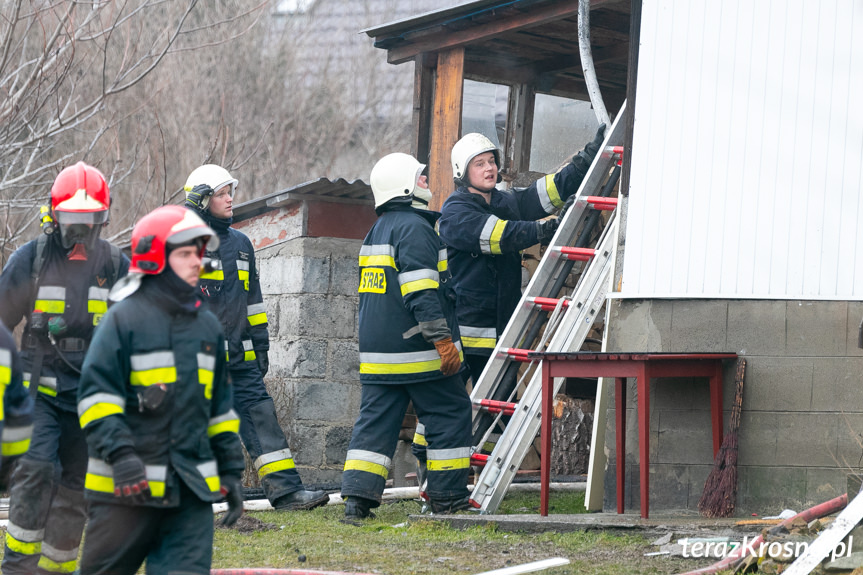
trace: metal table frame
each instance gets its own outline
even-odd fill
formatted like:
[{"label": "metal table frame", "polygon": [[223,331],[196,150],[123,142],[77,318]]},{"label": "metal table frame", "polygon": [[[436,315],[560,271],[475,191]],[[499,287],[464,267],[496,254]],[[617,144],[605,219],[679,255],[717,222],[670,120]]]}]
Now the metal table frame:
[{"label": "metal table frame", "polygon": [[723,437],[723,388],[722,361],[736,359],[737,353],[656,353],[532,352],[527,356],[532,360],[542,360],[541,459],[541,516],[548,516],[551,446],[551,417],[553,401],[553,377],[610,377],[615,379],[616,456],[617,513],[624,513],[625,477],[626,406],[626,377],[634,377],[637,381],[637,393],[641,518],[649,518],[649,399],[650,378],[705,377],[709,379],[713,452],[715,457],[721,445]]}]

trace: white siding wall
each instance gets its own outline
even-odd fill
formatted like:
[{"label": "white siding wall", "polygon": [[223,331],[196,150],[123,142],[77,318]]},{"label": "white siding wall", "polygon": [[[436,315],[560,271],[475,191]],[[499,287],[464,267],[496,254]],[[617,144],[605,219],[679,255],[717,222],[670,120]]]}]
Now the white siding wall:
[{"label": "white siding wall", "polygon": [[863,0],[722,0],[644,0],[643,6],[628,216],[621,297],[785,298],[863,300],[863,173]]}]

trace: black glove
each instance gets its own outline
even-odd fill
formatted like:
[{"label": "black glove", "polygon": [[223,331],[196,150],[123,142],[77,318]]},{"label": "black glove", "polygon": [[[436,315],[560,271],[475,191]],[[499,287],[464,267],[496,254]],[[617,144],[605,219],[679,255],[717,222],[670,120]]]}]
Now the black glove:
[{"label": "black glove", "polygon": [[208,184],[197,184],[191,191],[187,192],[185,204],[200,211],[205,211],[204,203],[205,199],[213,195],[214,191]]},{"label": "black glove", "polygon": [[537,236],[539,244],[547,245],[554,236],[560,222],[559,218],[551,218],[551,219],[536,221],[537,229]]},{"label": "black glove", "polygon": [[150,490],[143,461],[132,448],[128,447],[117,453],[113,461],[114,496],[135,505],[143,504],[149,496]]},{"label": "black glove", "polygon": [[269,367],[268,354],[268,350],[261,350],[255,352],[257,364],[261,373],[262,377],[265,377],[268,372]]},{"label": "black glove", "polygon": [[585,173],[592,163],[604,140],[606,126],[603,122],[598,128],[594,139],[585,146],[583,150],[574,156],[571,161]]},{"label": "black glove", "polygon": [[558,215],[558,220],[562,220],[569,209],[571,208],[574,203],[576,198],[576,194],[575,193],[570,196],[567,199],[560,211]]},{"label": "black glove", "polygon": [[234,476],[223,476],[220,478],[221,486],[221,492],[225,497],[228,506],[228,510],[223,517],[219,525],[225,527],[230,527],[236,523],[243,513],[243,501],[242,488],[240,479]]}]

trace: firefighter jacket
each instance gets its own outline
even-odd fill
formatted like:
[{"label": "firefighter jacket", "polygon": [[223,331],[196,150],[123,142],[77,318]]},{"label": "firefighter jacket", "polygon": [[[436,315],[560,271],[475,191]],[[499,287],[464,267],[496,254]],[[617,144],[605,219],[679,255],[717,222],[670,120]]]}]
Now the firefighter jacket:
[{"label": "firefighter jacket", "polygon": [[98,240],[85,261],[70,261],[55,234],[26,243],[12,255],[0,276],[0,318],[11,331],[25,317],[27,322],[22,339],[22,355],[25,386],[29,387],[33,369],[39,369],[38,390],[44,398],[63,409],[74,412],[79,372],[93,333],[108,308],[108,294],[114,283],[128,272],[129,259],[106,241]]},{"label": "firefighter jacket", "polygon": [[232,407],[231,390],[227,382],[221,327],[216,317],[204,308],[197,292],[189,292],[193,305],[179,303],[163,273],[154,277],[145,277],[137,292],[112,306],[97,330],[85,362],[78,397],[78,415],[88,443],[89,459],[85,483],[85,496],[96,501],[119,502],[114,496],[112,455],[130,446],[145,463],[151,496],[146,505],[152,507],[175,507],[179,505],[180,480],[203,501],[217,501],[220,497],[220,476],[230,475],[239,476],[244,468],[244,458],[238,434],[239,419]]},{"label": "firefighter jacket", "polygon": [[205,212],[198,212],[210,227],[217,232],[220,242],[218,252],[207,252],[206,256],[219,263],[221,268],[201,276],[200,287],[205,301],[220,320],[225,333],[227,358],[231,368],[245,361],[256,360],[256,351],[269,351],[268,320],[262,296],[252,243],[246,235],[230,227],[232,219],[218,219]]},{"label": "firefighter jacket", "polygon": [[418,383],[442,378],[440,356],[432,343],[450,336],[461,354],[447,266],[446,250],[432,226],[440,214],[391,202],[379,208],[381,214],[364,239],[359,257],[359,342],[361,382],[378,384],[397,383]]},{"label": "firefighter jacket", "polygon": [[481,195],[472,193],[465,187],[460,187],[444,202],[439,227],[441,237],[448,247],[448,258],[455,292],[458,323],[466,354],[490,355],[521,298],[522,271],[520,251],[538,243],[536,221],[549,216],[564,204],[567,198],[577,192],[587,168],[570,163],[559,172],[545,176],[528,187],[505,191],[493,190],[490,206]]},{"label": "firefighter jacket", "polygon": [[2,409],[0,409],[0,446],[2,457],[1,467],[6,467],[16,458],[24,454],[28,450],[32,431],[32,411],[33,403],[27,390],[23,385],[21,360],[11,334],[4,326],[0,325],[0,396],[2,396]]}]

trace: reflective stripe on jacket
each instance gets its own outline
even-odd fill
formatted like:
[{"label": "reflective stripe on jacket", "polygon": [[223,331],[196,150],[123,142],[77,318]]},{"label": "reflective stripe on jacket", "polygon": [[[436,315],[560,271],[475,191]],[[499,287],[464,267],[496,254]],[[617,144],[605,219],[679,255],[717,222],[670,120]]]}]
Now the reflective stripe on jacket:
[{"label": "reflective stripe on jacket", "polygon": [[438,213],[398,205],[387,207],[366,236],[359,255],[359,337],[361,381],[372,383],[412,383],[442,378],[440,357],[433,343],[424,337],[434,333],[434,340],[450,336],[457,348],[461,349],[449,285],[450,275],[445,250],[433,227]]}]

